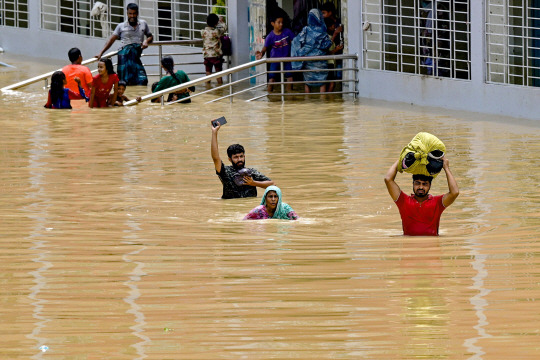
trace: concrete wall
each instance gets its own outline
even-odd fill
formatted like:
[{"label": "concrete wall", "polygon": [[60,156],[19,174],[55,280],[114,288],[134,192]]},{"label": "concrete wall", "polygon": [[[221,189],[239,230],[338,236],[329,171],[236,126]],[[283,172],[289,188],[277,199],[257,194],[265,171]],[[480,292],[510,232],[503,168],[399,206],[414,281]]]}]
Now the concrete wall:
[{"label": "concrete wall", "polygon": [[[359,92],[361,97],[410,103],[414,104],[527,118],[540,120],[540,113],[536,104],[540,95],[540,88],[498,84],[486,84],[485,50],[486,46],[484,21],[485,5],[483,1],[470,1],[471,21],[471,77],[470,81],[383,71],[364,66],[363,41],[371,40],[368,28],[365,33],[362,28],[362,0],[343,0],[346,16],[346,53],[359,53]],[[0,46],[7,52],[67,60],[67,51],[74,46],[81,48],[84,57],[88,58],[98,53],[104,44],[104,40],[40,29],[40,1],[30,1],[30,29],[21,29],[6,27],[0,28]],[[229,0],[229,28],[233,43],[233,66],[250,61],[250,40],[248,18],[248,11],[251,0]],[[201,71],[201,66],[185,67],[186,72]],[[369,6],[377,6],[378,1],[364,0]],[[184,48],[180,51],[193,51],[193,48]],[[156,52],[155,48],[146,52]],[[153,73],[157,67],[148,71]],[[490,60],[498,62],[496,58]]]}]

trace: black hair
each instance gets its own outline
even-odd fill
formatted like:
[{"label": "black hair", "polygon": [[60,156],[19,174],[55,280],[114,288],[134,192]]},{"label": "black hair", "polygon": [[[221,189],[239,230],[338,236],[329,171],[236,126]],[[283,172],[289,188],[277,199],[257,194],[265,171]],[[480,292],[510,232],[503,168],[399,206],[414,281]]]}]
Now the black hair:
[{"label": "black hair", "polygon": [[180,79],[178,79],[174,71],[174,61],[172,57],[170,56],[166,56],[161,59],[161,64],[165,69],[177,82],[179,84],[181,83]]},{"label": "black hair", "polygon": [[120,86],[125,86],[123,87],[127,88],[127,85],[126,81],[122,80],[119,80],[118,84],[118,88]]},{"label": "black hair", "polygon": [[158,82],[154,82],[151,86],[151,90],[153,93],[155,89],[158,85]]},{"label": "black hair", "polygon": [[135,10],[137,13],[138,15],[139,9],[139,8],[137,4],[133,3],[129,3],[126,8],[128,10]]},{"label": "black hair", "polygon": [[320,9],[322,11],[332,12],[332,15],[335,16],[336,16],[336,9],[334,4],[330,2],[327,2],[323,4]]},{"label": "black hair", "polygon": [[113,67],[112,60],[109,58],[101,58],[100,61],[104,63],[107,71],[109,75],[115,74],[114,68]]},{"label": "black hair", "polygon": [[210,27],[216,27],[219,21],[219,16],[213,13],[212,13],[207,16],[207,25]]},{"label": "black hair", "polygon": [[64,90],[64,81],[66,78],[65,74],[61,71],[55,71],[52,76],[51,79],[50,91],[51,99],[53,104],[56,104],[58,100],[62,98]]},{"label": "black hair", "polygon": [[71,48],[68,52],[68,57],[69,59],[72,63],[78,60],[81,55],[81,50],[75,47],[73,48]]},{"label": "black hair", "polygon": [[270,21],[271,23],[276,21],[278,18],[282,18],[284,22],[285,20],[284,15],[279,13],[275,13],[270,16]]},{"label": "black hair", "polygon": [[424,175],[422,174],[415,174],[412,176],[413,180],[414,181],[418,180],[423,181],[428,181],[431,185],[433,178],[434,177]]},{"label": "black hair", "polygon": [[242,145],[238,144],[231,144],[227,149],[227,154],[229,158],[232,158],[233,155],[241,153],[245,153],[244,147]]},{"label": "black hair", "polygon": [[335,22],[330,18],[324,18],[324,21],[327,28],[328,30],[331,26],[335,25]]}]

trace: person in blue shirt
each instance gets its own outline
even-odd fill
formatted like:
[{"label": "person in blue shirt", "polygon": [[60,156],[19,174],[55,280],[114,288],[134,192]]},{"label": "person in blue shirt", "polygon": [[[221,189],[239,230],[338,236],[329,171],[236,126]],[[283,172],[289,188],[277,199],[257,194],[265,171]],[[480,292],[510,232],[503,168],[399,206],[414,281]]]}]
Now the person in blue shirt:
[{"label": "person in blue shirt", "polygon": [[[283,28],[284,21],[283,17],[275,17],[271,23],[274,29],[266,36],[264,48],[256,53],[256,58],[260,60],[265,53],[270,49],[270,58],[289,57],[290,55],[292,39],[296,36],[289,28]],[[276,78],[281,79],[281,74],[277,73],[269,73],[268,77],[269,77],[268,91],[271,92],[273,88],[272,83],[276,81]],[[292,91],[293,74],[289,72],[285,72],[285,78],[292,84],[287,84],[287,91]],[[280,71],[280,63],[270,63],[269,71]],[[291,62],[284,62],[283,65],[284,70],[292,70]]]},{"label": "person in blue shirt", "polygon": [[81,80],[77,77],[74,78],[74,80],[78,85],[79,93],[77,93],[68,88],[64,88],[67,83],[65,74],[61,71],[57,71],[53,73],[51,80],[51,84],[50,89],[48,95],[48,101],[44,107],[52,109],[72,109],[71,105],[70,100],[85,99],[88,103],[88,99],[81,85]]}]

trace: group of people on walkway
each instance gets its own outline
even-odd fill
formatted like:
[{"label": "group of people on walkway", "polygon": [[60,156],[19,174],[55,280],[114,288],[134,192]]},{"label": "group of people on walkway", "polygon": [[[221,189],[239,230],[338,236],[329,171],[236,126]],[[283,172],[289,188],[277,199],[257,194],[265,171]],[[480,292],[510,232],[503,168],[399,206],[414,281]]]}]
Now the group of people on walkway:
[{"label": "group of people on walkway", "polygon": [[[298,216],[291,206],[284,202],[281,189],[274,185],[274,181],[253,168],[245,168],[246,159],[244,146],[237,144],[232,144],[227,149],[227,156],[231,165],[226,167],[219,154],[218,135],[221,125],[215,121],[211,121],[212,132],[211,145],[211,155],[217,175],[222,183],[223,188],[222,199],[257,197],[257,187],[265,189],[260,205],[251,210],[243,219],[248,220],[275,219],[297,220]],[[443,211],[455,201],[459,194],[459,189],[456,181],[450,169],[449,161],[444,154],[441,158],[443,163],[442,168],[446,175],[448,186],[448,192],[442,195],[433,196],[429,193],[433,177],[419,174],[412,175],[413,194],[409,195],[402,191],[395,181],[398,171],[399,159],[390,167],[384,179],[388,192],[398,208],[401,218],[404,235],[415,236],[438,236],[440,220]]]},{"label": "group of people on walkway", "polygon": [[[265,39],[265,43],[262,49],[256,53],[256,58],[260,59],[265,55],[270,58],[301,57],[343,54],[343,27],[339,19],[336,15],[336,9],[332,2],[325,2],[320,9],[311,9],[308,15],[307,24],[297,35],[286,26],[286,12],[276,12],[271,15],[270,19],[273,30],[269,32]],[[277,63],[269,63],[269,79],[268,92],[272,91],[274,82],[281,77],[279,73],[281,65],[285,71],[284,76],[287,82],[287,91],[292,91],[292,84],[294,75],[290,70],[314,70],[312,71],[303,71],[304,89],[306,93],[310,93],[313,89],[317,89],[321,92],[334,92],[335,80],[341,79],[341,72],[334,69],[343,66],[341,62],[322,60],[301,61]]]}]

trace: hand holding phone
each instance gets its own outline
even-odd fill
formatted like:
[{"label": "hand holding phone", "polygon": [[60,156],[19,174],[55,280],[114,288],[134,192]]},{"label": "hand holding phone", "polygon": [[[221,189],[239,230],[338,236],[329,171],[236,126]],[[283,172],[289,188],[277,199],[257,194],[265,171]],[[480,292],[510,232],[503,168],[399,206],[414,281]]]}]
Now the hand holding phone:
[{"label": "hand holding phone", "polygon": [[226,119],[223,116],[219,118],[211,121],[212,127],[217,127],[218,125],[221,126],[227,123]]}]

